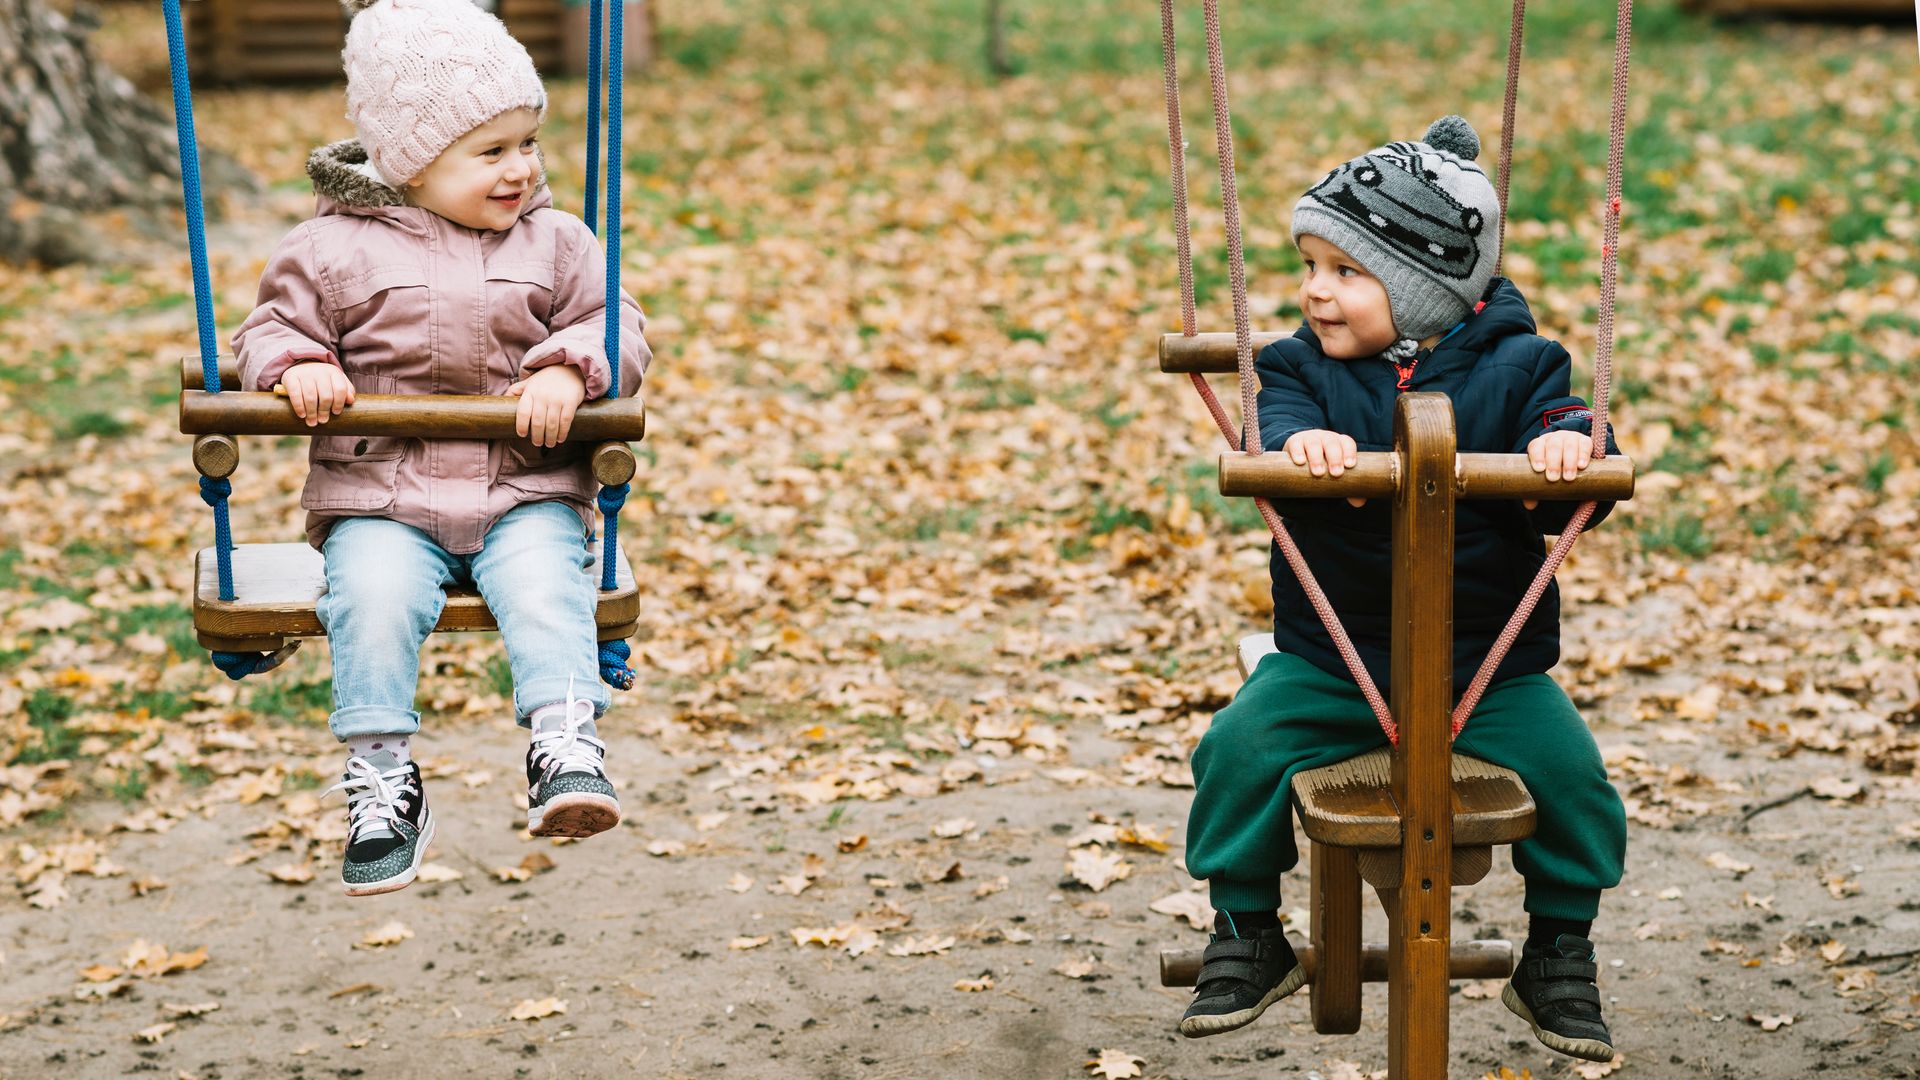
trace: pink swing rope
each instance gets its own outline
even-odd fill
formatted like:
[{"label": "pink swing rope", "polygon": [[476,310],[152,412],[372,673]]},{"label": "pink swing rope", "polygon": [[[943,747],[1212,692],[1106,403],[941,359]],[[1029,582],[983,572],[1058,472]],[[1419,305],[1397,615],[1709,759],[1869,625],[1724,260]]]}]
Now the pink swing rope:
[{"label": "pink swing rope", "polygon": [[[1602,262],[1602,300],[1598,319],[1593,408],[1594,459],[1604,458],[1613,356],[1617,266],[1628,78],[1630,66],[1631,0],[1617,0]],[[1258,383],[1254,373],[1228,100],[1217,0],[1204,0],[1209,72],[1233,293],[1237,360],[1246,453],[1263,453],[1257,417]],[[1184,337],[1197,334],[1190,233],[1172,0],[1161,0],[1163,61]],[[1256,505],[1390,743],[1398,745],[1397,724],[1318,583],[1269,500],[1257,498]],[[1452,713],[1451,729],[1456,738],[1598,504],[1588,501],[1575,512]],[[1499,188],[1502,254],[1524,16],[1524,0],[1514,0],[1504,101]],[[1197,372],[1190,379],[1229,446],[1239,451],[1244,445],[1208,382]]]}]

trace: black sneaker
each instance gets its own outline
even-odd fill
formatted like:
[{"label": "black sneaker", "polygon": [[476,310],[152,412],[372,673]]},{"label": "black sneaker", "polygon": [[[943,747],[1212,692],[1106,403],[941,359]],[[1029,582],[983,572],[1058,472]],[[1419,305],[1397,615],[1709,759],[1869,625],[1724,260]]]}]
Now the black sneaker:
[{"label": "black sneaker", "polygon": [[1564,933],[1549,947],[1541,951],[1525,950],[1516,971],[1502,993],[1502,1000],[1508,1009],[1529,1023],[1539,1042],[1559,1052],[1590,1061],[1609,1062],[1615,1053],[1608,1027],[1602,1017],[1594,949],[1591,940]]},{"label": "black sneaker", "polygon": [[1231,937],[1215,934],[1203,954],[1203,964],[1197,980],[1195,1001],[1188,1007],[1179,1024],[1180,1034],[1192,1039],[1234,1030],[1252,1022],[1274,1003],[1296,992],[1308,979],[1281,927],[1275,927],[1258,931],[1252,937]]},{"label": "black sneaker", "polygon": [[351,757],[343,781],[327,791],[345,791],[348,798],[348,844],[342,864],[342,878],[347,895],[358,896],[396,891],[412,884],[434,833],[434,821],[425,799],[417,764],[400,765],[392,754],[381,752],[368,757]]},{"label": "black sneaker", "polygon": [[621,819],[621,808],[604,768],[605,743],[582,732],[581,728],[594,718],[591,702],[568,698],[568,720],[558,729],[534,732],[525,763],[529,785],[528,829],[535,836],[588,837],[615,827]]}]

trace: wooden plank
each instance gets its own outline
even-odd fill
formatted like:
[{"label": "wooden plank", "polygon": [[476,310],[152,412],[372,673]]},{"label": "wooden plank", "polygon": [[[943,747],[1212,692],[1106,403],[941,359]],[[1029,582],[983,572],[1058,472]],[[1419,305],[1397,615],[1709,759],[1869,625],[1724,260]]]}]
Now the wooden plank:
[{"label": "wooden plank", "polygon": [[[1237,346],[1235,333],[1210,332],[1189,337],[1179,334],[1166,334],[1160,338],[1158,350],[1161,372],[1181,374],[1237,373]],[[1251,335],[1252,349],[1255,356],[1267,345],[1282,338],[1291,336],[1291,332],[1257,331]]]},{"label": "wooden plank", "polygon": [[[1476,941],[1456,942],[1449,955],[1449,976],[1453,980],[1470,979],[1508,978],[1513,972],[1513,947],[1509,941]],[[1203,949],[1170,949],[1161,951],[1159,959],[1161,986],[1193,986],[1202,965]],[[1369,942],[1359,949],[1359,970],[1362,982],[1384,982],[1388,977],[1387,945]],[[1315,986],[1322,975],[1319,954],[1311,943],[1294,942],[1296,954]]]},{"label": "wooden plank", "polygon": [[[1399,888],[1403,881],[1403,869],[1398,848],[1355,849],[1359,874],[1362,880],[1382,892]],[[1482,879],[1492,866],[1492,850],[1490,846],[1463,847],[1455,846],[1452,853],[1449,879],[1455,887],[1473,884]]]},{"label": "wooden plank", "polygon": [[1456,440],[1451,401],[1442,394],[1413,393],[1400,396],[1395,409],[1395,446],[1402,456],[1401,481],[1395,494],[1392,581],[1391,712],[1398,722],[1399,738],[1392,760],[1392,789],[1403,819],[1400,849],[1404,888],[1381,891],[1389,917],[1389,1075],[1396,1080],[1425,1080],[1447,1076],[1449,1029],[1450,880],[1453,833],[1450,732],[1455,471]]},{"label": "wooden plank", "polygon": [[1364,980],[1361,940],[1361,888],[1355,850],[1312,843],[1310,853],[1311,943],[1321,962],[1309,989],[1311,1018],[1316,1032],[1348,1034],[1358,1031],[1361,1018],[1361,986]]},{"label": "wooden plank", "polygon": [[[1573,478],[1551,481],[1533,470],[1525,454],[1459,453],[1452,483],[1457,499],[1536,499],[1546,501],[1623,501],[1633,498],[1636,468],[1631,458],[1615,454],[1591,463]],[[1287,454],[1274,447],[1257,456],[1230,450],[1219,455],[1219,488],[1222,495],[1276,498],[1390,498],[1398,488],[1398,455],[1388,452],[1359,452],[1356,465],[1337,477],[1312,475],[1308,465],[1296,465]]]},{"label": "wooden plank", "polygon": [[[368,435],[443,438],[514,439],[518,399],[477,395],[357,395],[356,402],[322,425],[310,427],[294,413],[288,401],[271,393],[226,391],[217,394],[185,389],[180,394],[179,429],[186,434],[270,435]],[[602,399],[584,403],[577,411],[568,435],[569,442],[638,441],[645,433],[645,406],[638,396],[611,401]]]},{"label": "wooden plank", "polygon": [[[217,561],[211,548],[202,548],[195,556],[196,592],[193,609],[194,627],[203,639],[223,639],[230,643],[246,639],[320,637],[325,635],[314,606],[326,587],[322,554],[305,543],[243,544],[232,553],[236,600],[219,600]],[[638,590],[625,559],[617,569],[617,589],[598,592],[596,627],[628,636],[638,620]],[[434,628],[436,632],[493,630],[497,628],[490,611],[475,589],[450,587],[445,608]],[[594,544],[595,562],[589,573],[599,581],[598,561],[601,545]],[[601,634],[600,640],[615,639]]]},{"label": "wooden plank", "polygon": [[[1384,747],[1334,765],[1297,773],[1292,786],[1304,832],[1314,842],[1354,848],[1398,848],[1402,842],[1401,809],[1393,794],[1391,750]],[[1517,774],[1468,755],[1453,752],[1449,765],[1453,784],[1452,807],[1456,843],[1467,847],[1511,843],[1531,835],[1536,823],[1536,804]]]}]

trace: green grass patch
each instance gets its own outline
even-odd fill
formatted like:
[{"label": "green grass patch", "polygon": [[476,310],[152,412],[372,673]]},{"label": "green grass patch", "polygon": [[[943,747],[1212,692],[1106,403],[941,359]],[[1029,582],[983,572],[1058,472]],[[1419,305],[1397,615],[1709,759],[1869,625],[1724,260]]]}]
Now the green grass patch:
[{"label": "green grass patch", "polygon": [[1703,557],[1713,550],[1714,544],[1700,516],[1689,512],[1675,512],[1655,521],[1642,525],[1637,532],[1641,547],[1646,552],[1665,552],[1695,558]]},{"label": "green grass patch", "polygon": [[332,703],[331,678],[309,683],[298,683],[282,681],[269,681],[255,690],[250,700],[250,706],[253,711],[268,719],[304,721],[330,710]]},{"label": "green grass patch", "polygon": [[133,804],[142,801],[146,796],[149,785],[144,765],[122,771],[108,789],[109,794],[124,804]]},{"label": "green grass patch", "polygon": [[13,759],[15,763],[32,764],[55,760],[70,759],[78,757],[81,735],[70,728],[67,723],[77,709],[74,702],[49,688],[35,689],[27,701],[25,710],[29,725],[38,735],[37,740],[20,750]]},{"label": "green grass patch", "polygon": [[514,682],[510,662],[504,654],[495,654],[486,659],[484,669],[486,684],[493,693],[504,698],[511,698],[514,691]]}]

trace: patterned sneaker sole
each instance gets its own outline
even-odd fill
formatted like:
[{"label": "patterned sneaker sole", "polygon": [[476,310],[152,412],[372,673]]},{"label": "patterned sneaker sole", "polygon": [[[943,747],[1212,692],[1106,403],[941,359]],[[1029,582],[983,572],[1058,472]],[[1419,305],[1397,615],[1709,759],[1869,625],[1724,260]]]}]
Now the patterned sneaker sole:
[{"label": "patterned sneaker sole", "polygon": [[1185,1017],[1179,1024],[1179,1033],[1188,1038],[1199,1038],[1231,1031],[1247,1025],[1256,1019],[1271,1005],[1289,996],[1301,988],[1307,980],[1303,965],[1297,965],[1255,1005],[1231,1013]]},{"label": "patterned sneaker sole", "polygon": [[414,882],[420,865],[434,837],[436,825],[430,808],[425,815],[422,829],[413,851],[411,864],[404,870],[388,878],[369,883],[345,884],[345,893],[349,896],[362,896],[382,894],[404,889]]},{"label": "patterned sneaker sole", "polygon": [[546,805],[529,809],[528,828],[532,835],[584,838],[609,830],[619,824],[622,816],[618,801],[606,796],[585,792],[575,792],[557,796]]},{"label": "patterned sneaker sole", "polygon": [[1615,1057],[1615,1049],[1610,1045],[1597,1039],[1576,1039],[1562,1036],[1538,1025],[1533,1014],[1509,982],[1502,991],[1502,1002],[1512,1012],[1528,1023],[1537,1039],[1549,1048],[1571,1056],[1594,1062],[1609,1062]]}]

